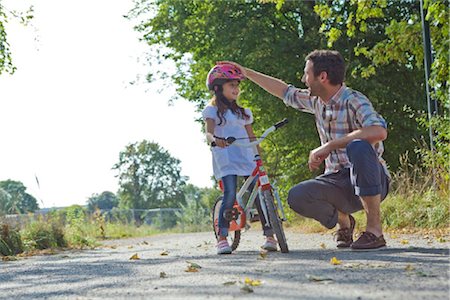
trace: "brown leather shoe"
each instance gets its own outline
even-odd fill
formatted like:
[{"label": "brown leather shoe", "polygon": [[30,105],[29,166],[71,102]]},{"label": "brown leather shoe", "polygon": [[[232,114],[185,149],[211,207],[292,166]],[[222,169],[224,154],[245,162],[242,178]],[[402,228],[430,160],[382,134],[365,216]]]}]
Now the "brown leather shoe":
[{"label": "brown leather shoe", "polygon": [[356,222],[354,218],[350,215],[349,214],[350,224],[350,228],[345,228],[337,230],[336,235],[337,247],[340,248],[348,248],[353,242],[353,233],[355,226]]},{"label": "brown leather shoe", "polygon": [[360,237],[354,242],[350,246],[352,250],[372,250],[379,249],[386,246],[386,242],[383,235],[379,236],[378,238],[375,234],[366,231],[362,233]]}]

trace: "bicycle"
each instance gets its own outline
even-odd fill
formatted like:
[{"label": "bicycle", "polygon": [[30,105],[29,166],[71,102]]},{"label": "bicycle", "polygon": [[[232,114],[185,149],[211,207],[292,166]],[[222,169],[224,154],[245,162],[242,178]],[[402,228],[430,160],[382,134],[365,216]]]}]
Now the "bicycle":
[{"label": "bicycle", "polygon": [[[263,214],[263,221],[272,228],[275,234],[282,253],[287,253],[289,252],[287,243],[282,224],[286,219],[284,211],[277,189],[273,183],[271,184],[268,176],[264,168],[261,157],[257,154],[256,145],[260,144],[269,134],[287,124],[289,120],[285,119],[268,128],[257,140],[250,142],[239,141],[249,138],[239,138],[231,137],[223,138],[228,144],[243,147],[253,147],[254,149],[256,166],[251,175],[245,181],[236,195],[236,199],[233,208],[224,212],[224,218],[230,222],[229,232],[234,232],[234,236],[231,237],[232,241],[231,247],[233,251],[237,249],[240,241],[241,233],[242,229],[248,230],[251,226],[249,221],[252,217],[253,205],[258,194]],[[213,228],[217,240],[218,238],[218,216],[223,196],[220,196],[216,201],[212,211],[213,223]],[[258,179],[245,205],[244,203],[244,195],[255,178],[259,178]],[[214,142],[211,146],[215,146]],[[221,189],[223,189],[220,182]]]}]

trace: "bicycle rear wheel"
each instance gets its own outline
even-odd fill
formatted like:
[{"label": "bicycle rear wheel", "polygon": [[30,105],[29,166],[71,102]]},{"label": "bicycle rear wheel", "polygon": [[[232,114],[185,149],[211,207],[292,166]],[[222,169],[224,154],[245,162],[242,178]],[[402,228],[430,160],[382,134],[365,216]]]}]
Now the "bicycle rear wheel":
[{"label": "bicycle rear wheel", "polygon": [[270,224],[275,233],[276,237],[282,253],[287,253],[289,252],[287,243],[283,228],[281,219],[279,217],[277,207],[275,206],[274,199],[270,190],[264,190],[263,195],[267,210],[268,211]]},{"label": "bicycle rear wheel", "polygon": [[[213,207],[212,214],[213,228],[216,239],[217,241],[218,239],[218,218],[220,209],[222,202],[222,196],[221,196],[217,198]],[[233,251],[236,250],[240,242],[241,233],[240,229],[235,231],[230,231],[229,233],[232,242],[231,247]]]}]

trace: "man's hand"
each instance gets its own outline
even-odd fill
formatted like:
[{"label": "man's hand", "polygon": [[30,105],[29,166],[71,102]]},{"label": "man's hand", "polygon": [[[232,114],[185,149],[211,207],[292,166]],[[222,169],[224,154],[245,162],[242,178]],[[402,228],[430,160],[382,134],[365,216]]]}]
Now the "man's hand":
[{"label": "man's hand", "polygon": [[241,71],[242,74],[246,77],[247,77],[246,68],[245,68],[242,66],[234,62],[230,61],[219,61],[215,63],[220,64],[229,64],[234,66]]},{"label": "man's hand", "polygon": [[322,163],[329,155],[332,150],[330,148],[329,144],[327,143],[311,151],[310,152],[309,159],[308,163],[310,171],[313,171],[319,168],[319,167]]}]

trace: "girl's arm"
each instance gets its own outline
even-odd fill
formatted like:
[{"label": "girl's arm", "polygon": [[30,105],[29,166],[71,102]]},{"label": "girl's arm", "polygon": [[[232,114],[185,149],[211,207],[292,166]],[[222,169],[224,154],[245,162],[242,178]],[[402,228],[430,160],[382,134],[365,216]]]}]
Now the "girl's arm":
[{"label": "girl's arm", "polygon": [[227,146],[226,142],[225,141],[221,139],[217,139],[214,137],[215,121],[215,120],[210,118],[206,118],[205,124],[206,128],[206,138],[209,144],[210,143],[215,142],[217,146],[223,148]]},{"label": "girl's arm", "polygon": [[[247,124],[246,126],[245,124],[245,128],[249,137],[251,143],[252,142],[256,140],[256,138],[251,124]],[[259,145],[257,145],[257,150],[259,155],[261,155],[261,150]]]}]

